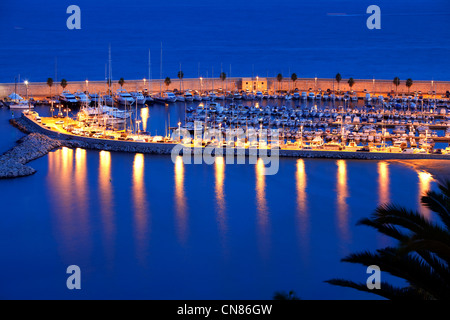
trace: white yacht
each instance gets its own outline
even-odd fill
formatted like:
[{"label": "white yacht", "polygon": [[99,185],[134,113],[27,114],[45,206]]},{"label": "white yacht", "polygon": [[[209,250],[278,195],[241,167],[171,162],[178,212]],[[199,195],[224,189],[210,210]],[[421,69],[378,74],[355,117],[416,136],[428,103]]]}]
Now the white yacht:
[{"label": "white yacht", "polygon": [[131,94],[126,91],[125,89],[118,89],[115,95],[115,99],[117,103],[124,105],[130,105],[134,103],[135,101]]},{"label": "white yacht", "polygon": [[170,92],[166,91],[168,92],[163,92],[161,96],[155,96],[155,99],[160,102],[167,103],[172,103],[177,101],[177,98],[173,92]]},{"label": "white yacht", "polygon": [[307,92],[302,92],[301,97],[302,100],[306,100],[308,96],[307,97]]},{"label": "white yacht", "polygon": [[112,96],[110,95],[103,95],[102,98],[103,102],[107,105],[109,106],[113,106],[114,104],[114,100]]},{"label": "white yacht", "polygon": [[89,105],[91,101],[91,99],[83,92],[79,90],[75,93],[74,94],[75,98],[77,99],[81,106],[82,105]]},{"label": "white yacht", "polygon": [[59,99],[63,104],[67,104],[74,105],[78,104],[78,100],[76,98],[73,94],[66,90],[62,92],[59,98]]},{"label": "white yacht", "polygon": [[24,99],[19,95],[15,93],[14,93],[7,97],[10,99],[11,99],[11,103],[9,104],[9,108],[13,110],[18,110],[23,109],[21,110],[27,109],[34,108],[34,105],[29,102],[29,101]]},{"label": "white yacht", "polygon": [[101,109],[104,114],[106,114],[115,118],[126,119],[130,118],[132,114],[132,112],[124,110],[121,110],[115,107],[104,106],[103,105]]},{"label": "white yacht", "polygon": [[190,102],[191,102],[195,99],[194,98],[191,92],[187,91],[186,91],[184,95],[185,101]]},{"label": "white yacht", "polygon": [[298,92],[294,92],[293,95],[293,99],[295,100],[299,100],[300,98],[300,93]]},{"label": "white yacht", "polygon": [[309,100],[314,100],[315,98],[316,97],[314,92],[309,92],[308,97]]},{"label": "white yacht", "polygon": [[256,99],[262,100],[263,98],[263,93],[261,91],[257,91],[256,94]]},{"label": "white yacht", "polygon": [[137,91],[139,92],[131,92],[131,95],[138,105],[144,105],[146,101],[146,99],[142,93],[142,92]]}]

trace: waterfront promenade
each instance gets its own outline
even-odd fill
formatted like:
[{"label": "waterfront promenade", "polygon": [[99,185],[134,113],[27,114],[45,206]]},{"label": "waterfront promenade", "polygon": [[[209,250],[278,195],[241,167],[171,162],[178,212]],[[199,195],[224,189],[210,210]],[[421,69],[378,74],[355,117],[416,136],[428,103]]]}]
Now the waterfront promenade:
[{"label": "waterfront promenade", "polygon": [[[436,98],[440,98],[450,90],[450,81],[417,80],[413,80],[413,85],[408,89],[405,79],[401,79],[398,88],[394,85],[393,80],[383,79],[355,79],[353,87],[349,86],[347,78],[342,78],[339,84],[332,78],[299,78],[293,82],[290,75],[284,75],[281,81],[274,77],[235,77],[222,79],[218,78],[187,78],[180,80],[174,75],[171,79],[170,85],[166,86],[163,79],[146,79],[130,80],[126,79],[123,88],[129,91],[146,91],[154,93],[166,90],[188,90],[209,91],[218,90],[231,91],[253,89],[250,91],[291,91],[296,89],[300,91],[333,91],[340,90],[344,92],[354,90],[362,99],[366,92],[377,95],[406,95],[421,91],[424,97],[434,97],[433,90]],[[32,96],[36,99],[41,99],[50,96],[50,88],[45,81],[39,82],[29,80],[27,86],[23,81],[16,83],[0,83],[0,100],[16,90],[21,96]],[[74,92],[79,90],[94,93],[107,92],[107,84],[105,80],[96,81],[92,80],[74,81],[67,79],[67,85],[65,89]],[[61,79],[53,80],[52,95],[56,95],[64,90],[60,85]],[[112,84],[112,91],[114,92],[119,89],[118,79],[113,79]]]}]

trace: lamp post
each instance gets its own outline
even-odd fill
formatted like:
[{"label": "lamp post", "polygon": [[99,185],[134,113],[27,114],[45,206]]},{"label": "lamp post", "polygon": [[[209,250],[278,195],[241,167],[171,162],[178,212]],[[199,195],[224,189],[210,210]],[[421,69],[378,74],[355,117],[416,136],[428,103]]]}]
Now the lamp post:
[{"label": "lamp post", "polygon": [[146,79],[144,77],[143,79],[144,87],[143,85],[144,89],[146,84]]},{"label": "lamp post", "polygon": [[27,101],[29,106],[29,110],[31,108],[28,96],[28,81],[26,80],[25,79],[24,83],[26,87],[26,93]]},{"label": "lamp post", "polygon": [[317,94],[317,77],[315,77],[315,91]]},{"label": "lamp post", "polygon": [[256,76],[256,91],[258,91],[259,87],[259,78],[260,77]]},{"label": "lamp post", "polygon": [[181,127],[181,122],[178,122],[178,127],[179,139],[179,143],[181,140],[181,130],[180,125]]},{"label": "lamp post", "polygon": [[201,88],[200,93],[202,93],[202,82],[203,78],[201,76],[200,79],[200,90]]},{"label": "lamp post", "polygon": [[88,93],[89,89],[88,91],[88,85],[89,81],[87,79],[85,80],[86,86],[86,90]]}]

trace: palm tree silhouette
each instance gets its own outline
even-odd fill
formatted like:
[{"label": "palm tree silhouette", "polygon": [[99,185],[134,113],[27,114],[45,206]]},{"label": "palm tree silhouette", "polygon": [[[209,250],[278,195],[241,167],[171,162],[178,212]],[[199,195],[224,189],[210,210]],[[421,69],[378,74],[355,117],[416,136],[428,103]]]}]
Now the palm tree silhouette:
[{"label": "palm tree silhouette", "polygon": [[63,90],[67,87],[68,83],[66,79],[62,79],[60,84],[63,89]]},{"label": "palm tree silhouette", "polygon": [[348,79],[348,83],[350,88],[352,89],[353,85],[354,87],[355,81],[352,77]]},{"label": "palm tree silhouette", "polygon": [[410,78],[409,77],[406,81],[405,85],[407,86],[408,90],[408,94],[409,96],[411,86],[413,85],[413,80]]},{"label": "palm tree silhouette", "polygon": [[118,83],[121,87],[122,88],[124,87],[122,86],[126,83],[125,82],[124,78],[120,78],[118,82]]},{"label": "palm tree silhouette", "polygon": [[177,75],[180,80],[180,93],[181,91],[181,84],[184,77],[184,75],[183,71],[180,70]]},{"label": "palm tree silhouette", "polygon": [[393,80],[393,83],[396,87],[396,95],[397,97],[398,86],[400,85],[400,81],[399,77],[395,77]]},{"label": "palm tree silhouette", "polygon": [[280,91],[281,83],[283,79],[283,77],[281,73],[279,73],[276,78],[277,78],[278,84],[279,82],[278,88],[279,86],[278,91]]},{"label": "palm tree silhouette", "polygon": [[421,214],[393,204],[387,204],[379,206],[370,218],[362,219],[358,224],[372,227],[381,233],[397,240],[397,245],[378,250],[374,253],[366,251],[359,253],[351,254],[341,261],[360,264],[367,266],[376,265],[383,271],[407,281],[408,286],[400,288],[385,282],[381,282],[380,289],[370,290],[365,284],[339,279],[333,279],[325,282],[335,285],[353,288],[361,291],[370,292],[389,299],[418,299],[422,300],[439,299],[450,300],[450,180],[437,183],[439,191],[428,191],[421,199],[421,203],[434,213],[432,219],[425,218]]},{"label": "palm tree silhouette", "polygon": [[166,77],[164,81],[164,82],[167,87],[167,90],[170,84],[171,84],[171,80],[170,77]]},{"label": "palm tree silhouette", "polygon": [[294,91],[295,83],[296,82],[298,78],[296,74],[297,73],[293,73],[291,76],[291,80],[293,81],[293,89]]},{"label": "palm tree silhouette", "polygon": [[338,92],[339,90],[339,85],[342,79],[342,77],[340,73],[337,73],[335,77],[336,81],[338,85]]},{"label": "palm tree silhouette", "polygon": [[52,98],[52,92],[53,80],[52,78],[48,78],[47,81],[47,85],[49,86],[50,90],[50,98]]}]

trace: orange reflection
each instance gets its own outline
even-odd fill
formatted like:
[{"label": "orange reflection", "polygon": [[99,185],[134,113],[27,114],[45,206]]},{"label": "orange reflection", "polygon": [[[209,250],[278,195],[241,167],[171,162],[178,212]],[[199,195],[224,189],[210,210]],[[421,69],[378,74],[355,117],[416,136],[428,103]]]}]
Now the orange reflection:
[{"label": "orange reflection", "polygon": [[112,183],[111,174],[111,156],[110,152],[106,151],[101,151],[99,154],[99,197],[100,209],[102,216],[102,223],[104,227],[105,233],[106,252],[110,259],[112,258],[113,250],[113,239],[115,231],[114,218],[114,208],[112,203],[113,199]]},{"label": "orange reflection", "polygon": [[389,171],[389,164],[384,161],[380,161],[382,162],[378,162],[378,185],[379,201],[378,201],[380,205],[383,204],[389,203],[390,199],[389,184],[390,184]]},{"label": "orange reflection", "polygon": [[349,196],[348,187],[347,168],[345,160],[338,160],[337,163],[338,168],[337,175],[337,203],[338,225],[340,235],[343,240],[347,242],[349,239],[348,216],[349,214],[347,200]]},{"label": "orange reflection", "polygon": [[307,195],[306,190],[307,182],[305,168],[305,164],[303,159],[298,159],[297,162],[296,183],[297,193],[297,204],[299,232],[303,241],[304,245],[306,245],[307,239],[308,224],[307,199]]},{"label": "orange reflection", "polygon": [[147,229],[147,210],[148,208],[146,198],[146,193],[144,179],[144,155],[139,153],[135,155],[133,166],[133,194],[135,223],[137,246],[138,255],[142,261],[144,257],[146,252],[146,245],[147,241],[146,237],[148,232]]},{"label": "orange reflection", "polygon": [[432,181],[433,181],[433,178],[431,174],[425,171],[418,171],[419,183],[418,202],[419,200],[419,211],[422,215],[428,219],[431,219],[431,211],[427,208],[421,204],[421,197],[426,194],[426,192],[430,190],[430,186]]},{"label": "orange reflection", "polygon": [[77,195],[77,204],[80,205],[80,212],[83,217],[86,218],[85,215],[88,209],[88,194],[89,194],[87,182],[87,171],[86,154],[86,150],[78,148],[75,151],[75,187]]},{"label": "orange reflection", "polygon": [[265,174],[264,176],[265,167],[264,162],[262,158],[258,158],[256,165],[256,197],[258,217],[258,222],[260,234],[260,241],[261,250],[264,255],[267,255],[267,252],[269,244],[268,223],[269,223],[268,215],[269,215],[265,191]]},{"label": "orange reflection", "polygon": [[180,241],[185,245],[187,238],[187,209],[185,193],[184,188],[184,165],[182,157],[178,156],[176,160],[175,167],[175,205],[178,235]]},{"label": "orange reflection", "polygon": [[141,114],[140,112],[141,119],[142,119],[143,131],[147,131],[147,126],[149,115],[149,108],[147,107],[143,108],[141,108]]},{"label": "orange reflection", "polygon": [[227,231],[226,214],[226,208],[224,190],[225,168],[224,157],[216,157],[215,160],[215,192],[217,204],[218,211],[217,216],[218,225],[222,240],[222,245],[225,246],[225,239]]},{"label": "orange reflection", "polygon": [[72,241],[76,236],[77,228],[74,224],[74,214],[76,213],[74,210],[74,193],[72,179],[73,175],[73,150],[65,147],[64,147],[54,152],[50,152],[48,155],[48,162],[49,164],[47,177],[51,193],[50,202],[55,213],[56,229],[59,230],[56,234],[61,237],[62,250],[61,255],[65,258],[65,253],[70,251],[72,247]]}]

